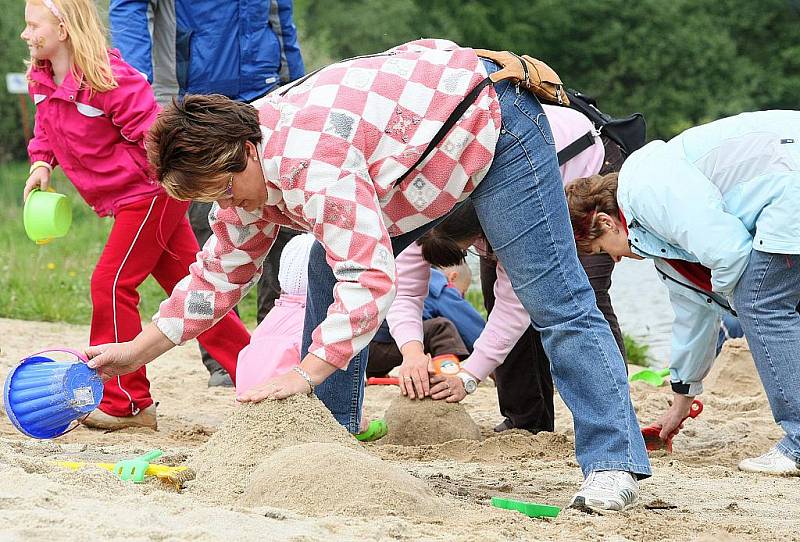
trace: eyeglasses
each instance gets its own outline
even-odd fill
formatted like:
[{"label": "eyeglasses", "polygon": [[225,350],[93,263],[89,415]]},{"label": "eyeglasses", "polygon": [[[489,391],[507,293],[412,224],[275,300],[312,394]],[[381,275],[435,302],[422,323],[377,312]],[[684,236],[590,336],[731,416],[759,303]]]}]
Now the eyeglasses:
[{"label": "eyeglasses", "polygon": [[232,197],[233,193],[232,194],[233,186],[233,174],[231,173],[229,177],[229,180],[226,186],[224,193],[226,197]]},{"label": "eyeglasses", "polygon": [[479,258],[489,260],[491,261],[497,259],[492,250],[480,249],[473,245],[463,250],[465,258],[468,253],[473,255]]}]

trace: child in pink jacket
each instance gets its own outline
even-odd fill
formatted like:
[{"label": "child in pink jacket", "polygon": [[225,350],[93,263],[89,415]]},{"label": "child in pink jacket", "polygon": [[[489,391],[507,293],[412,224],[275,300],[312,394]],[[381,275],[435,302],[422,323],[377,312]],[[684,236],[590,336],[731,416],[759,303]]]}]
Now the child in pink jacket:
[{"label": "child in pink jacket", "polygon": [[[48,189],[52,170],[59,165],[81,195],[98,215],[115,217],[113,227],[91,278],[92,314],[90,344],[131,341],[142,329],[137,288],[151,273],[168,294],[186,274],[199,249],[185,215],[189,203],[171,199],[150,176],[143,141],[159,110],[146,78],[125,62],[116,50],[108,50],[95,3],[90,0],[30,0],[25,9],[26,26],[20,37],[28,44],[31,56],[28,74],[30,95],[36,105],[34,138],[29,142],[30,174],[24,189],[24,199],[35,189]],[[155,409],[144,367],[106,382],[100,408],[88,416],[83,424],[105,429],[139,426],[157,428]],[[250,340],[246,329],[234,313],[226,313],[213,328],[199,336],[199,340],[232,375],[235,370],[237,352]],[[211,292],[188,300],[191,305],[212,312],[216,300]]]},{"label": "child in pink jacket", "polygon": [[300,353],[304,323],[307,285],[308,281],[307,270],[310,251],[315,239],[310,233],[293,237],[286,245],[281,254],[278,275],[281,294],[275,305],[254,331],[249,345],[242,349],[239,354],[236,375],[236,383],[237,397],[241,395],[254,386],[269,378],[288,372],[301,361]]}]

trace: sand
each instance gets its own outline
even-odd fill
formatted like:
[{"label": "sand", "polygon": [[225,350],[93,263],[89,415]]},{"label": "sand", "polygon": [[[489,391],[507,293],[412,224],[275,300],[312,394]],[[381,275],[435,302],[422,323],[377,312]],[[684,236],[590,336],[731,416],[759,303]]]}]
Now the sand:
[{"label": "sand", "polygon": [[384,414],[390,433],[379,441],[384,444],[397,444],[408,446],[440,444],[455,440],[480,440],[481,430],[466,411],[465,407],[459,403],[448,403],[444,401],[434,401],[430,399],[414,400],[398,395],[390,403]]},{"label": "sand", "polygon": [[[436,517],[447,512],[450,506],[444,499],[436,497],[427,485],[404,471],[360,449],[340,444],[322,443],[306,443],[282,449],[264,459],[253,473],[250,483],[240,502],[247,506],[264,506],[281,507],[314,516],[339,514],[370,517],[386,515],[413,517]],[[316,476],[310,477],[308,472],[315,472]]]},{"label": "sand", "polygon": [[[111,433],[81,428],[52,442],[34,441],[17,432],[5,418],[0,418],[0,540],[129,540],[210,541],[289,540],[301,541],[397,540],[481,541],[486,540],[714,540],[799,540],[800,479],[773,478],[736,471],[740,458],[766,451],[782,434],[772,419],[747,351],[735,343],[727,348],[709,379],[704,412],[674,439],[674,454],[653,454],[654,477],[642,483],[639,504],[624,512],[592,516],[566,509],[554,520],[538,520],[488,506],[493,495],[564,506],[583,479],[574,457],[570,411],[556,397],[556,433],[535,435],[517,431],[495,435],[491,429],[500,420],[494,387],[482,386],[464,401],[465,410],[480,428],[482,440],[460,440],[424,445],[357,443],[324,417],[316,401],[300,396],[291,407],[277,402],[249,408],[237,406],[230,390],[208,389],[195,342],[174,350],[147,368],[159,407],[159,431],[133,430]],[[198,468],[198,479],[179,494],[152,482],[138,485],[122,482],[101,469],[67,472],[53,465],[52,460],[114,461],[158,447],[166,452],[162,459],[169,464],[188,463]],[[88,327],[0,320],[0,378],[21,356],[49,345],[81,346],[88,336]],[[670,390],[636,383],[631,390],[641,423],[652,422],[667,405]],[[368,387],[365,403],[369,415],[382,415],[397,396],[396,387]],[[249,423],[261,424],[262,438],[249,438],[241,430]],[[242,438],[239,449],[224,451],[223,443]]]},{"label": "sand", "polygon": [[256,404],[238,404],[226,422],[188,462],[198,475],[188,490],[202,499],[214,502],[228,502],[239,497],[250,483],[250,477],[255,469],[264,459],[279,450],[302,443],[335,443],[344,447],[357,447],[356,442],[333,418],[318,398],[299,395],[283,401],[266,401]]}]

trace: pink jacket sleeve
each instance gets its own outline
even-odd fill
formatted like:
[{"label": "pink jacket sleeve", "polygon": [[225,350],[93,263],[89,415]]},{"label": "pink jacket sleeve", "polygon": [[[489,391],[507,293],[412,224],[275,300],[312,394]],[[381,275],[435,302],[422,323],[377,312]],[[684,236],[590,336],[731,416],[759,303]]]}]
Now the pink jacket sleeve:
[{"label": "pink jacket sleeve", "polygon": [[391,48],[386,52],[391,52],[400,53],[415,50],[420,50],[424,49],[449,51],[460,47],[455,43],[448,40],[436,38],[422,38]]},{"label": "pink jacket sleeve", "polygon": [[[57,163],[54,153],[49,142],[48,137],[42,126],[41,117],[41,109],[37,107],[35,114],[34,134],[28,145],[28,153],[31,163],[38,161],[43,161],[55,167]],[[29,91],[31,98],[35,102],[34,96],[35,92],[35,86],[30,84]]]},{"label": "pink jacket sleeve", "polygon": [[145,136],[161,109],[156,102],[152,88],[143,74],[137,71],[131,66],[115,56],[114,52],[110,54],[114,76],[118,84],[117,88],[103,93],[104,100],[103,109],[109,116],[113,124],[119,128],[122,135],[126,140],[137,144],[144,151]]},{"label": "pink jacket sleeve", "polygon": [[411,341],[423,342],[423,331],[422,320],[424,301],[428,293],[428,288],[430,277],[430,264],[423,259],[420,245],[414,242],[397,257],[396,262],[398,278],[397,283],[397,296],[387,315],[387,322],[389,326],[390,332],[399,348]]},{"label": "pink jacket sleeve", "polygon": [[211,224],[213,234],[198,254],[196,260],[189,268],[189,274],[175,286],[169,298],[161,303],[159,310],[153,319],[159,329],[175,344],[181,344],[197,336],[212,326],[229,312],[258,280],[264,260],[274,242],[279,226],[240,208],[220,209],[216,204],[212,207]]},{"label": "pink jacket sleeve", "polygon": [[512,286],[503,266],[498,263],[497,274],[497,280],[494,287],[496,301],[487,321],[486,326],[474,345],[474,351],[463,364],[464,368],[480,380],[484,380],[488,375],[502,363],[529,326],[530,318],[526,309],[522,306],[513,290]]}]

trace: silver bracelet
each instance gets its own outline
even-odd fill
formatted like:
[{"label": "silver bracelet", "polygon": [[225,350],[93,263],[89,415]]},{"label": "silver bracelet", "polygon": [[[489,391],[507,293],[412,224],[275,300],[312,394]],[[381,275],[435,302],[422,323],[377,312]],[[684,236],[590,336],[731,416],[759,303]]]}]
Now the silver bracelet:
[{"label": "silver bracelet", "polygon": [[292,370],[301,376],[308,384],[310,388],[308,395],[313,395],[315,386],[309,374],[303,369],[299,365],[292,367]]}]

